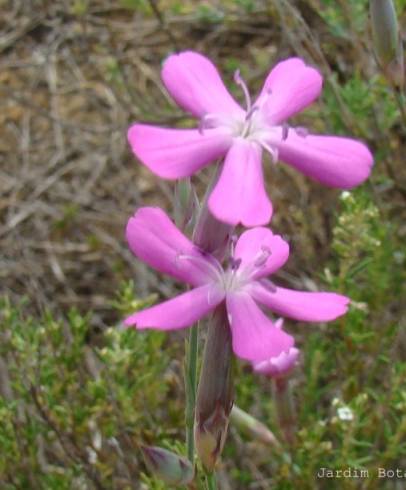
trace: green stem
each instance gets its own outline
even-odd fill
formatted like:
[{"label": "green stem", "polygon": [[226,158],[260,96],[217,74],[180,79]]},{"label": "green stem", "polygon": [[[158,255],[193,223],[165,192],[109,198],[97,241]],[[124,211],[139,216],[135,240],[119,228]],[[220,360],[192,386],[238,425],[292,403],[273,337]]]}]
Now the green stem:
[{"label": "green stem", "polygon": [[396,90],[396,88],[393,89],[393,90],[398,107],[400,112],[401,118],[404,124],[406,125],[406,119],[405,102],[404,102],[402,94]]},{"label": "green stem", "polygon": [[206,473],[206,486],[207,490],[217,490],[217,481],[215,472],[214,471],[210,473]]},{"label": "green stem", "polygon": [[278,422],[287,443],[292,446],[295,441],[295,437],[296,413],[294,404],[293,395],[289,381],[287,378],[277,378],[273,380],[274,401],[276,406],[276,410],[278,418]]},{"label": "green stem", "polygon": [[186,391],[186,438],[187,456],[191,463],[194,464],[194,417],[196,397],[197,379],[198,340],[198,327],[197,325],[190,328],[189,341],[187,347],[186,376],[185,375]]}]

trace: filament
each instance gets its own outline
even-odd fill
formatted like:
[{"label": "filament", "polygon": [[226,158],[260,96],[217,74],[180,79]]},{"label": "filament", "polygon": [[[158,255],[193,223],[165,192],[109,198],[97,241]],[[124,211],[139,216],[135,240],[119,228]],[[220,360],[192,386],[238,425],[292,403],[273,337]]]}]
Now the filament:
[{"label": "filament", "polygon": [[259,140],[258,143],[267,151],[268,151],[271,156],[272,160],[272,163],[275,164],[277,163],[279,158],[279,154],[278,149],[273,147],[267,143],[261,140]]},{"label": "filament", "polygon": [[289,126],[285,123],[282,127],[282,141],[285,141],[288,137],[289,130]]},{"label": "filament", "polygon": [[234,75],[234,80],[242,89],[245,97],[246,103],[247,112],[250,113],[251,109],[251,100],[249,92],[246,84],[242,78],[240,74],[240,70],[236,70],[235,74]]},{"label": "filament", "polygon": [[259,268],[263,267],[266,263],[271,254],[271,252],[270,248],[264,245],[261,246],[261,251],[258,255],[254,262],[254,266]]},{"label": "filament", "polygon": [[304,137],[308,136],[309,132],[306,128],[302,127],[296,127],[295,130],[296,134],[301,137],[306,138]]},{"label": "filament", "polygon": [[203,272],[208,275],[214,279],[221,280],[222,274],[222,269],[219,263],[214,258],[209,255],[205,256],[206,257],[189,254],[178,253],[176,257],[175,261],[187,261],[194,265]]}]

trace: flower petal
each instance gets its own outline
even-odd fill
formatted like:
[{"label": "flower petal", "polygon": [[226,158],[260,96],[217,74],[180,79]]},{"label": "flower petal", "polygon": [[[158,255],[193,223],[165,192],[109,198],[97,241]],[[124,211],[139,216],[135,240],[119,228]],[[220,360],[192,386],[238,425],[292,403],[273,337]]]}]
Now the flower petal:
[{"label": "flower petal", "polygon": [[208,113],[220,113],[232,115],[239,115],[243,113],[242,109],[227,90],[214,64],[206,57],[196,52],[190,51],[185,51],[180,53],[169,56],[164,62],[162,70],[162,79],[169,93],[179,106],[199,118]]},{"label": "flower petal", "polygon": [[368,178],[373,164],[373,158],[368,148],[361,142],[353,139],[341,137],[312,135],[301,136],[293,129],[289,131],[287,139],[273,142],[279,151],[279,158],[315,180],[327,185],[344,189],[348,189],[360,184]]},{"label": "flower petal", "polygon": [[289,244],[278,235],[274,235],[270,229],[262,227],[258,227],[246,231],[241,235],[236,244],[234,255],[236,259],[241,259],[241,268],[252,268],[253,272],[251,278],[257,278],[264,277],[273,273],[285,264],[289,256]]},{"label": "flower petal", "polygon": [[292,347],[287,351],[283,351],[277,356],[262,361],[254,362],[253,367],[254,371],[269,377],[279,377],[287,375],[294,368],[297,363],[299,355],[299,351],[296,347]]},{"label": "flower petal", "polygon": [[261,159],[262,153],[260,146],[241,139],[236,139],[226,156],[220,177],[209,199],[209,208],[215,217],[221,221],[234,225],[241,223],[247,227],[263,225],[269,223],[272,213],[272,205],[265,191]]},{"label": "flower petal", "polygon": [[323,292],[307,292],[297,291],[279,287],[275,288],[275,291],[270,291],[258,282],[253,284],[250,292],[255,300],[261,303],[279,315],[286,316],[300,321],[311,322],[320,322],[331,321],[345,314],[347,311],[350,300],[346,297],[335,293]]},{"label": "flower petal", "polygon": [[140,124],[135,124],[128,130],[128,140],[134,153],[150,170],[161,178],[172,179],[184,178],[193,174],[209,163],[225,154],[232,142],[231,136],[226,131],[219,129],[205,129],[203,133],[195,129],[172,129]]},{"label": "flower petal", "polygon": [[133,253],[141,260],[162,273],[167,274],[179,280],[192,285],[199,285],[209,281],[215,276],[215,267],[209,256],[203,255],[195,245],[179,231],[171,220],[160,208],[146,207],[140,209],[128,220],[126,231],[126,238]]},{"label": "flower petal", "polygon": [[198,320],[204,316],[218,305],[224,298],[224,293],[210,284],[196,288],[179,295],[174,298],[141,311],[137,312],[125,319],[124,324],[127,326],[134,326],[138,329],[144,329],[148,328],[164,330],[169,330],[182,328],[191,326]]},{"label": "flower petal", "polygon": [[319,96],[322,88],[322,77],[319,72],[315,69],[306,65],[300,58],[290,58],[279,63],[272,69],[265,82],[260,95],[256,103],[260,106],[264,116],[270,124],[279,124],[308,106]]},{"label": "flower petal", "polygon": [[227,295],[227,310],[232,333],[233,350],[238,357],[252,361],[258,361],[277,356],[283,351],[287,351],[294,345],[294,339],[279,328],[263,313],[249,294],[244,292],[241,292]]}]

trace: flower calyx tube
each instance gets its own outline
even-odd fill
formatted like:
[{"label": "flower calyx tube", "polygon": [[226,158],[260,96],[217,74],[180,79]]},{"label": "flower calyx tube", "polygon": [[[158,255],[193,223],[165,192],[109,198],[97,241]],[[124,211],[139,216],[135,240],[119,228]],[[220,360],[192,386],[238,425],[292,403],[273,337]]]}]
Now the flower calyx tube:
[{"label": "flower calyx tube", "polygon": [[234,396],[232,368],[232,339],[225,306],[220,304],[214,311],[208,322],[208,332],[205,345],[203,361],[197,395],[195,422],[195,442],[197,453],[207,472],[213,471],[220,457],[226,438],[230,413],[232,408]]}]

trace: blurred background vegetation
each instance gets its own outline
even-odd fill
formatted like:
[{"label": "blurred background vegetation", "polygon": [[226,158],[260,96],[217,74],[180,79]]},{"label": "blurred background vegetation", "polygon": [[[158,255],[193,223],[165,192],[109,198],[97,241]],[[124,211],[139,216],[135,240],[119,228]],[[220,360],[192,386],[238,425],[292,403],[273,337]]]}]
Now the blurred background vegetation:
[{"label": "blurred background vegetation", "polygon": [[[367,1],[295,0],[188,0],[0,0],[0,239],[1,243],[0,360],[0,487],[6,489],[167,489],[166,485],[148,475],[139,452],[139,444],[159,445],[182,453],[184,449],[183,331],[171,334],[124,332],[118,328],[125,313],[171,295],[177,286],[133,259],[124,242],[124,225],[136,206],[151,204],[173,209],[173,184],[159,180],[137,163],[126,145],[126,128],[136,120],[181,127],[192,123],[170,100],[160,81],[160,63],[171,51],[194,48],[213,58],[238,99],[241,95],[231,80],[237,66],[252,89],[257,89],[274,62],[296,54],[319,68],[326,80],[320,100],[292,122],[316,132],[345,134],[365,140],[377,158],[371,180],[351,193],[326,189],[284,166],[266,165],[267,182],[276,210],[272,227],[288,239],[293,251],[287,267],[278,279],[281,284],[312,290],[323,288],[343,292],[354,300],[348,315],[334,324],[309,326],[286,322],[302,351],[301,361],[292,378],[298,418],[295,444],[280,451],[244,436],[232,425],[218,476],[221,490],[271,489],[396,489],[406,487],[406,294],[405,290],[406,238],[406,115],[403,95],[380,74],[372,49]],[[248,366],[236,362],[237,404],[264,422],[280,437],[269,381],[252,374]],[[316,479],[319,467],[369,469],[370,478]],[[405,469],[405,479],[377,479],[377,467]],[[406,0],[395,1],[400,25],[406,25]],[[200,193],[208,181],[204,171],[194,179]]]}]

